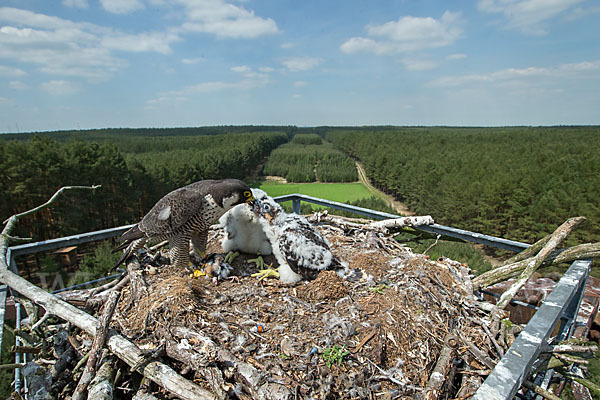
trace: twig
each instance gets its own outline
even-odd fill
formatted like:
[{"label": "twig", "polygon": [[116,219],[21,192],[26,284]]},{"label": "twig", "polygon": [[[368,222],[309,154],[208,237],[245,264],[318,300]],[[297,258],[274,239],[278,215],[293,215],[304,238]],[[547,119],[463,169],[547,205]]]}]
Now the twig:
[{"label": "twig", "polygon": [[373,329],[372,331],[367,334],[355,348],[352,352],[352,353],[356,353],[370,340],[374,337],[377,332],[377,329]]},{"label": "twig", "polygon": [[[12,226],[16,223],[18,219],[24,216],[32,214],[48,206],[54,202],[59,195],[63,192],[67,190],[76,189],[88,189],[93,190],[102,186],[100,185],[93,185],[91,186],[65,186],[56,191],[52,197],[45,203],[41,205],[29,210],[19,214],[16,214],[3,221],[4,224],[7,224],[6,228],[9,228],[8,224],[11,223],[10,229],[12,229]],[[3,232],[4,234],[9,232]]]},{"label": "twig", "polygon": [[429,379],[425,388],[425,400],[435,400],[439,397],[443,385],[445,381],[454,358],[454,353],[459,341],[454,334],[450,333],[444,338],[444,343],[435,366],[429,377]]},{"label": "twig", "polygon": [[561,353],[565,352],[572,353],[582,353],[589,352],[593,353],[598,351],[598,345],[582,345],[562,344],[551,346],[544,352]]},{"label": "twig", "polygon": [[430,245],[422,254],[425,254],[430,250],[436,245],[437,245],[441,236],[440,234],[437,234],[435,242]]},{"label": "twig", "polygon": [[484,364],[489,368],[492,369],[496,366],[496,362],[492,360],[465,337],[459,333],[460,339],[468,346],[469,350],[478,360]]},{"label": "twig", "polygon": [[[562,250],[557,254],[554,251],[547,259],[543,261],[542,266],[553,265],[564,263],[569,263],[576,260],[591,258],[596,258],[600,257],[600,242],[595,243],[587,243],[578,245]],[[473,286],[475,290],[480,288],[489,286],[512,277],[522,272],[527,265],[528,260],[520,260],[513,263],[501,266],[486,272],[473,279]]]},{"label": "twig", "polygon": [[118,301],[121,292],[112,292],[106,304],[105,309],[99,321],[96,335],[94,339],[86,365],[79,382],[73,394],[72,399],[75,400],[82,400],[86,391],[88,386],[96,374],[97,366],[99,359],[99,354],[104,346],[108,331],[108,327]]},{"label": "twig", "polygon": [[48,313],[45,313],[43,317],[32,326],[30,330],[33,332],[34,331],[38,328],[51,317],[52,317],[52,314]]},{"label": "twig", "polygon": [[554,248],[560,244],[576,226],[585,221],[585,217],[576,217],[568,220],[555,230],[551,237],[536,256],[528,259],[527,266],[516,281],[511,286],[508,290],[504,292],[494,308],[492,315],[498,310],[502,310],[508,305],[510,301],[526,283],[535,271]]},{"label": "twig", "polygon": [[554,394],[540,387],[529,381],[525,380],[523,384],[527,389],[531,390],[545,398],[549,400],[560,400],[560,398]]}]

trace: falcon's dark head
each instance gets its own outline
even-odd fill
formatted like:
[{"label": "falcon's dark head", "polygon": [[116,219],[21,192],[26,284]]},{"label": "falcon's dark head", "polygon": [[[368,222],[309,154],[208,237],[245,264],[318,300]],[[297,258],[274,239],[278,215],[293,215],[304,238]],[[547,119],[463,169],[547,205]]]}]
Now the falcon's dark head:
[{"label": "falcon's dark head", "polygon": [[212,195],[216,202],[222,207],[226,209],[230,209],[236,205],[244,203],[254,206],[256,201],[250,188],[243,181],[236,179],[227,179],[216,183]]}]

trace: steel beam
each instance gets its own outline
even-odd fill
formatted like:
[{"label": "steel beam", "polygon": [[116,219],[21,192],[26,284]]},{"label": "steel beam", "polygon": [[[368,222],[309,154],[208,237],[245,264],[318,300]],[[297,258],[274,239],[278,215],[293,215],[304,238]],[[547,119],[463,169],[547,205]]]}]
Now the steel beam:
[{"label": "steel beam", "polygon": [[60,238],[14,246],[9,247],[12,257],[45,251],[51,250],[62,247],[73,246],[87,242],[105,239],[117,236],[123,233],[134,225],[133,224],[124,226],[86,233]]},{"label": "steel beam", "polygon": [[585,285],[591,266],[591,260],[578,260],[573,263],[544,302],[539,309],[516,339],[513,344],[475,394],[472,400],[508,400],[513,398],[530,372],[532,365],[536,361],[562,315],[575,303],[579,303],[581,299],[576,296],[581,288]]},{"label": "steel beam", "polygon": [[[413,227],[416,229],[459,239],[466,241],[482,244],[515,252],[519,252],[529,247],[531,245],[516,241],[505,239],[483,234],[437,224],[423,225]],[[376,219],[382,219],[399,218],[398,215],[372,210],[347,204],[322,199],[300,194],[291,194],[274,198],[277,202],[293,201],[295,206],[297,201],[302,201],[351,212],[368,217]],[[297,212],[295,207],[294,212],[299,213],[299,204]]]}]

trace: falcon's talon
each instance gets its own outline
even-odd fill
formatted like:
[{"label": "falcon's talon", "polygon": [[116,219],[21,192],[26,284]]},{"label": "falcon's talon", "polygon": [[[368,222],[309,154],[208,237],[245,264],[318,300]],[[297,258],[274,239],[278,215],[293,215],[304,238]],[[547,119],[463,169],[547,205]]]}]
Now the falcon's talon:
[{"label": "falcon's talon", "polygon": [[263,256],[258,255],[258,257],[254,259],[250,259],[246,261],[249,263],[255,263],[258,268],[262,270],[268,269],[266,267],[268,266],[262,257]]},{"label": "falcon's talon", "polygon": [[225,262],[229,263],[233,262],[234,259],[238,256],[239,256],[239,251],[231,252],[232,251],[228,252],[224,259]]},{"label": "falcon's talon", "polygon": [[260,281],[266,278],[271,277],[278,278],[280,277],[279,272],[275,269],[272,268],[272,263],[271,265],[270,263],[269,268],[259,270],[259,272],[255,273],[250,276],[255,277]]}]

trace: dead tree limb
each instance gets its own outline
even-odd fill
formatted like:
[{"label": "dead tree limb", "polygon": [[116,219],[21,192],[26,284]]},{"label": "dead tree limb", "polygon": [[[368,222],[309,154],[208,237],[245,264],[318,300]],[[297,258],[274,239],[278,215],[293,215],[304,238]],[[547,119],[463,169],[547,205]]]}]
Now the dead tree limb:
[{"label": "dead tree limb", "polygon": [[[474,278],[472,282],[475,290],[481,288],[486,287],[513,277],[521,273],[526,267],[529,259],[517,261],[488,271]],[[541,265],[552,265],[562,263],[569,263],[576,260],[600,257],[600,242],[595,243],[588,243],[570,247],[562,251],[557,256],[552,256],[545,260]]]},{"label": "dead tree limb", "polygon": [[598,351],[598,345],[586,345],[564,344],[560,344],[558,345],[551,346],[545,351],[555,353],[594,353]]},{"label": "dead tree limb", "polygon": [[551,237],[536,256],[528,259],[526,268],[523,271],[519,277],[511,286],[508,290],[504,292],[496,304],[492,313],[493,314],[498,310],[503,310],[517,293],[521,289],[544,260],[569,234],[576,226],[585,221],[585,217],[577,217],[569,219],[555,230]]},{"label": "dead tree limb", "polygon": [[60,194],[67,190],[76,189],[88,189],[93,190],[98,188],[102,185],[93,185],[91,186],[65,186],[56,191],[52,197],[45,203],[41,205],[29,210],[19,214],[15,214],[2,222],[7,225],[6,226],[3,232],[4,233],[8,234],[12,229],[16,223],[21,217],[29,215],[34,213],[42,209],[47,207],[55,201]]},{"label": "dead tree limb", "polygon": [[554,394],[540,387],[529,381],[525,380],[523,383],[523,386],[530,390],[534,391],[537,394],[549,400],[560,400],[560,398]]},{"label": "dead tree limb", "polygon": [[107,357],[107,361],[102,364],[98,370],[98,372],[91,382],[87,398],[89,400],[113,400],[113,393],[114,389],[112,384],[112,380],[114,373],[114,364],[113,360]]},{"label": "dead tree limb", "polygon": [[97,366],[99,359],[100,352],[104,346],[108,330],[109,324],[117,304],[121,292],[113,292],[107,302],[103,313],[99,321],[96,335],[90,350],[90,355],[87,361],[86,365],[79,382],[73,394],[72,399],[75,400],[82,400],[86,391],[88,386],[96,374]]},{"label": "dead tree limb", "polygon": [[444,344],[440,352],[438,359],[425,388],[425,400],[437,400],[441,392],[441,390],[445,381],[453,361],[455,350],[458,345],[458,341],[455,335],[449,333],[444,340]]},{"label": "dead tree limb", "polygon": [[398,229],[407,226],[430,225],[434,223],[433,218],[428,215],[426,216],[416,216],[395,218],[378,221],[367,224],[367,228],[371,229],[387,231],[388,230]]}]

